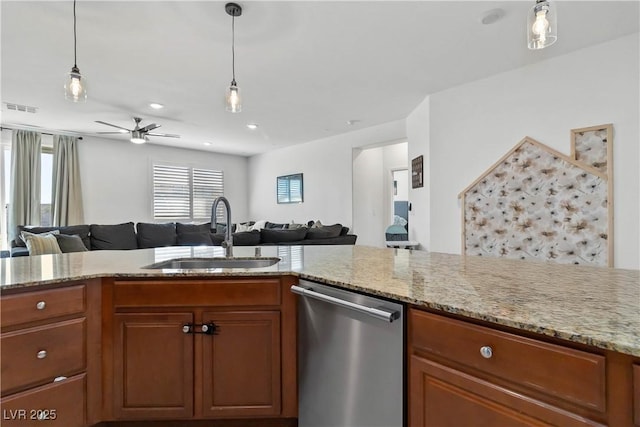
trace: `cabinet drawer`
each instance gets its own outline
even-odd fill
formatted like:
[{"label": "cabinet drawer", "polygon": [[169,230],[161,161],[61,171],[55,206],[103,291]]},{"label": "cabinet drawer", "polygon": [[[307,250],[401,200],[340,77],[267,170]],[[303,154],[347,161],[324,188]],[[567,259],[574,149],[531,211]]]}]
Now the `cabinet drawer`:
[{"label": "cabinet drawer", "polygon": [[128,307],[151,306],[159,307],[170,306],[272,306],[279,305],[281,300],[281,288],[279,279],[261,279],[207,280],[136,281],[116,281],[114,288],[114,306],[119,307]]},{"label": "cabinet drawer", "polygon": [[3,395],[6,391],[50,381],[59,376],[76,373],[85,370],[85,338],[86,322],[85,318],[81,318],[7,333],[0,335],[1,361],[1,373],[2,377],[1,388]]},{"label": "cabinet drawer", "polygon": [[528,427],[537,426],[588,427],[605,427],[597,422],[518,393],[441,364],[415,356],[411,356],[409,371],[410,392],[409,397],[409,426],[491,426]]},{"label": "cabinet drawer", "polygon": [[[606,399],[605,390],[605,357],[585,352],[514,335],[416,310],[411,310],[410,320],[411,344],[414,348],[423,350],[453,362],[468,366],[522,386],[565,400],[584,407],[604,412]],[[480,352],[485,346],[485,356]],[[491,355],[487,354],[490,347]]]},{"label": "cabinet drawer", "polygon": [[33,426],[64,427],[81,427],[85,425],[86,413],[86,405],[84,396],[85,386],[85,375],[81,374],[58,382],[48,384],[4,398],[0,402],[0,406],[2,410],[2,427],[26,427]]},{"label": "cabinet drawer", "polygon": [[1,299],[2,308],[1,315],[1,322],[3,327],[51,318],[59,316],[69,315],[79,313],[84,313],[85,309],[85,284],[70,287],[3,296]]}]

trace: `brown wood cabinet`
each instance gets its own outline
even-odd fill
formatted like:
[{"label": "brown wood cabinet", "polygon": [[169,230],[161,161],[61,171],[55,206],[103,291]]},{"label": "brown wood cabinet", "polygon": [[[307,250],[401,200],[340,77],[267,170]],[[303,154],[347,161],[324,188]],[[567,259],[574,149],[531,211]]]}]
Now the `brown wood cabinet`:
[{"label": "brown wood cabinet", "polygon": [[463,425],[486,426],[632,426],[632,386],[631,381],[632,357],[578,345],[569,345],[554,339],[544,339],[533,334],[516,333],[478,322],[473,322],[412,308],[408,318],[409,426],[459,426]]},{"label": "brown wood cabinet", "polygon": [[112,347],[112,352],[105,360],[104,373],[113,379],[105,384],[105,420],[187,420],[219,418],[297,418],[296,349],[296,314],[295,297],[287,290],[295,278],[283,277],[254,277],[240,278],[223,277],[219,278],[104,281],[103,298],[105,348]]},{"label": "brown wood cabinet", "polygon": [[640,363],[638,364],[634,364],[632,368],[633,370],[633,412],[634,426],[640,426]]},{"label": "brown wood cabinet", "polygon": [[99,421],[100,415],[101,384],[100,369],[100,280],[64,284],[49,289],[34,291],[27,287],[11,292],[4,292],[0,298],[2,309],[2,327],[0,335],[1,391],[0,405],[2,417],[2,425],[13,426],[49,425],[53,426],[82,427]]}]

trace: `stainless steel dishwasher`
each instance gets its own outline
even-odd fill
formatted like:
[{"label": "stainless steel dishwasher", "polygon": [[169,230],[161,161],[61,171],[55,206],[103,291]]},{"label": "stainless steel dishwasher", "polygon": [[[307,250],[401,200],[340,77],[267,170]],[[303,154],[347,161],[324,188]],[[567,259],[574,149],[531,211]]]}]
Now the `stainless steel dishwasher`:
[{"label": "stainless steel dishwasher", "polygon": [[292,292],[299,294],[298,368],[299,376],[299,427],[401,427],[404,422],[403,402],[404,398],[404,320],[403,305],[303,280],[291,287]]}]

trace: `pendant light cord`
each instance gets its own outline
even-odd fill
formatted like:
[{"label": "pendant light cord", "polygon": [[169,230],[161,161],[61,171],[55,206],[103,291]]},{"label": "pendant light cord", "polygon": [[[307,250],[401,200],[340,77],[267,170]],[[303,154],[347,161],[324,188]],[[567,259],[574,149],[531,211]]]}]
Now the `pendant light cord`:
[{"label": "pendant light cord", "polygon": [[234,86],[235,84],[235,15],[232,15],[232,79]]},{"label": "pendant light cord", "polygon": [[74,0],[73,7],[74,30],[74,67],[78,68],[77,67],[77,47],[76,26],[76,0]]}]

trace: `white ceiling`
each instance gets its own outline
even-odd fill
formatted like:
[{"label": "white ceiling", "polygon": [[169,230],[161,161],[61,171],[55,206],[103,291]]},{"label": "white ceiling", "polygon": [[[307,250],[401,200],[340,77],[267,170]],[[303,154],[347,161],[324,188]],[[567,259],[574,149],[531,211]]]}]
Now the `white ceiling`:
[{"label": "white ceiling", "polygon": [[[163,126],[155,132],[181,134],[181,139],[151,137],[151,143],[243,155],[250,155],[404,118],[429,94],[639,31],[639,1],[557,1],[559,36],[557,44],[537,52],[526,49],[526,13],[535,1],[266,1],[240,2],[244,14],[236,19],[236,79],[243,93],[243,113],[233,115],[224,110],[224,93],[231,80],[231,18],[224,10],[225,1],[103,1],[77,0],[78,66],[89,84],[89,98],[85,104],[74,104],[64,100],[62,85],[73,63],[72,1],[1,1],[1,101],[38,107],[37,114],[9,111],[3,103],[1,123],[75,132],[85,135],[114,129],[94,122],[100,120],[131,128],[133,115],[143,117],[142,126],[154,122]],[[484,12],[495,8],[503,9],[505,17],[490,26],[479,23]],[[167,105],[157,112],[148,105],[151,101]],[[254,121],[261,126],[252,132],[245,125]],[[126,134],[113,136],[126,141]]]}]

